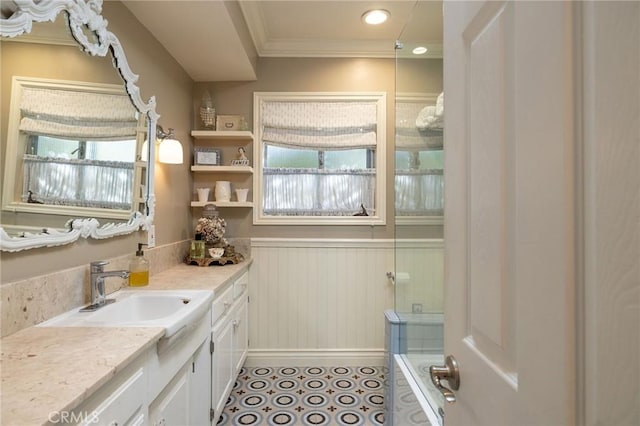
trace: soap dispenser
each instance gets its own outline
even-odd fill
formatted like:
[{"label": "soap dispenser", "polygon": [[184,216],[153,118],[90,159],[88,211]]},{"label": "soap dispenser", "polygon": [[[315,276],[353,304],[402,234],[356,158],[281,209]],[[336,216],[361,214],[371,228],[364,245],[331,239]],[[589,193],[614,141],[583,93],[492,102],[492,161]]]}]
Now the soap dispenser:
[{"label": "soap dispenser", "polygon": [[146,244],[138,243],[138,249],[135,255],[130,263],[129,286],[133,287],[137,287],[146,286],[149,284],[149,264],[148,260],[144,257],[144,253],[141,247]]},{"label": "soap dispenser", "polygon": [[199,233],[195,235],[195,240],[191,241],[190,253],[190,257],[196,259],[201,259],[205,257],[205,241],[202,240],[202,234]]}]

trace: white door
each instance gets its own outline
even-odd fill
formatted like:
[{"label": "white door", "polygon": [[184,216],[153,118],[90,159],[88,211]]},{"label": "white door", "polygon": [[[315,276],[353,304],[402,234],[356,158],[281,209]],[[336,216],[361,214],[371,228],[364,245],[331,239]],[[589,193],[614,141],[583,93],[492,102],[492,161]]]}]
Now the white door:
[{"label": "white door", "polygon": [[444,2],[445,177],[445,354],[454,355],[460,366],[460,389],[454,392],[458,401],[445,407],[445,425],[569,425],[574,423],[575,397],[575,210],[576,194],[574,178],[576,153],[574,129],[574,5],[570,2]]}]

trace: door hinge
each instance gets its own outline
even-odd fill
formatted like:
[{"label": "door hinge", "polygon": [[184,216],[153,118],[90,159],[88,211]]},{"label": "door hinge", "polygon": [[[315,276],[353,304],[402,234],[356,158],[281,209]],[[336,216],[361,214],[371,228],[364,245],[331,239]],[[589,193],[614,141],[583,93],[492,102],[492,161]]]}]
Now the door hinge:
[{"label": "door hinge", "polygon": [[213,354],[215,349],[215,345],[213,341],[210,341],[210,353]]},{"label": "door hinge", "polygon": [[192,373],[195,373],[195,362],[192,362]]},{"label": "door hinge", "polygon": [[215,410],[211,408],[210,411],[210,421],[213,421],[215,417]]},{"label": "door hinge", "polygon": [[247,296],[247,303],[251,302],[250,301],[250,296]]}]

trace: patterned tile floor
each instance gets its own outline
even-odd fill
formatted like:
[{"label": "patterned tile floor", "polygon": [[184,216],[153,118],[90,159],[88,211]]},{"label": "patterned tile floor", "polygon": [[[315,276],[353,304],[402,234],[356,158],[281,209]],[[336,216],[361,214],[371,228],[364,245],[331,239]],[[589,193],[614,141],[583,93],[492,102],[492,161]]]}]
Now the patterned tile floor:
[{"label": "patterned tile floor", "polygon": [[287,367],[273,368],[259,367],[242,369],[217,425],[368,425],[383,425],[384,391],[384,375],[380,367],[315,367],[301,368]]}]

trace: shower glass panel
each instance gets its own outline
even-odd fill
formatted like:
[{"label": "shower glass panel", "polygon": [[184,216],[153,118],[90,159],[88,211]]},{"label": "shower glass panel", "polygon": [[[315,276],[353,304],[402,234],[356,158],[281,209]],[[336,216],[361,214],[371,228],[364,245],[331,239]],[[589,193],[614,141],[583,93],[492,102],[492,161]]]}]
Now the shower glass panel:
[{"label": "shower glass panel", "polygon": [[429,376],[429,365],[443,365],[443,184],[443,74],[442,44],[436,41],[442,40],[442,2],[418,1],[397,43],[396,54],[395,192],[395,312],[401,324],[402,341],[399,346],[402,358],[434,412],[441,413],[444,401],[441,394],[435,390]]}]

